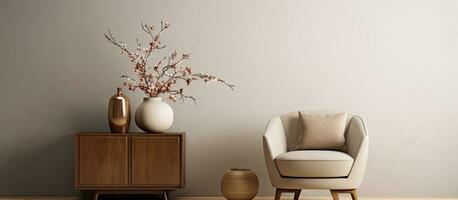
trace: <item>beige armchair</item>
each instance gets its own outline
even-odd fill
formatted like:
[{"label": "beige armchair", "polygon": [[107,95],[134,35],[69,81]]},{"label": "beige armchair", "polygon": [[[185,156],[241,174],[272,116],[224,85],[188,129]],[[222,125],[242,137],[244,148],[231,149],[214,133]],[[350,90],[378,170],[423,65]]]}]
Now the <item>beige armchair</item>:
[{"label": "beige armchair", "polygon": [[[276,189],[275,200],[279,200],[283,192],[294,192],[294,199],[297,200],[302,189],[323,189],[330,190],[334,200],[338,200],[338,193],[351,193],[353,200],[357,200],[357,189],[361,184],[366,165],[368,153],[369,139],[363,118],[356,115],[348,114],[345,133],[346,143],[343,152],[327,150],[303,150],[295,151],[296,140],[301,128],[301,124],[297,112],[291,112],[271,119],[263,137],[263,147],[265,159],[271,182]],[[312,111],[315,112],[325,113],[333,111]]]}]

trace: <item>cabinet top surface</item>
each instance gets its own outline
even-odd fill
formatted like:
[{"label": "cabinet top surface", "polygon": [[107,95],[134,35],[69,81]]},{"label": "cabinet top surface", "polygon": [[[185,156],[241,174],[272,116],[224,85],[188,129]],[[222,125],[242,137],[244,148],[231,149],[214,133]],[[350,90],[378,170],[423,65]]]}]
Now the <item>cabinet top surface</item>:
[{"label": "cabinet top surface", "polygon": [[78,136],[157,136],[170,136],[185,135],[185,132],[174,132],[156,133],[152,133],[138,132],[124,133],[120,133],[102,132],[81,132],[76,134]]}]

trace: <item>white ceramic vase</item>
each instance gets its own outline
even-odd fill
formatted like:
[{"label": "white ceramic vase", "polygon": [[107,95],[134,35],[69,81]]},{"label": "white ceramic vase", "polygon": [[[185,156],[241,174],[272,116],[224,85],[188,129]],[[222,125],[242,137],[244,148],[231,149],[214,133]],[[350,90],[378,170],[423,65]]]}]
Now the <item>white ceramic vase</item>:
[{"label": "white ceramic vase", "polygon": [[147,132],[159,133],[169,129],[173,122],[173,111],[170,105],[162,101],[162,98],[158,97],[152,97],[150,98],[144,98],[142,103],[137,107],[135,115],[135,121],[138,127]]}]

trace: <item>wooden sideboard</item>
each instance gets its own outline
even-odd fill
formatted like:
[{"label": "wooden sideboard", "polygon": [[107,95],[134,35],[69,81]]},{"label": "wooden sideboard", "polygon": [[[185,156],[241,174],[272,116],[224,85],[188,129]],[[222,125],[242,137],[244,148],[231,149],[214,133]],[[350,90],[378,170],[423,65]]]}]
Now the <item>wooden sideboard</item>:
[{"label": "wooden sideboard", "polygon": [[113,191],[153,191],[160,190],[165,200],[168,198],[168,191],[183,188],[185,183],[185,133],[168,133],[160,134],[138,133],[121,134],[105,133],[78,133],[76,136],[75,155],[75,187],[79,190],[95,190],[94,200],[97,200],[99,193]]}]

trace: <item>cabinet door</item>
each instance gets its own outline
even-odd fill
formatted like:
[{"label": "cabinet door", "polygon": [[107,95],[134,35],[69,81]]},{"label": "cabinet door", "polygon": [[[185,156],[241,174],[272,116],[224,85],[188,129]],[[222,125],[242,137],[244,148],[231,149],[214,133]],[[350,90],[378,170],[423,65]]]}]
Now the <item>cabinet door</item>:
[{"label": "cabinet door", "polygon": [[99,136],[89,135],[87,136],[79,136],[77,142],[77,186],[82,187],[122,187],[128,185],[128,148],[127,137],[123,136]]},{"label": "cabinet door", "polygon": [[136,186],[155,187],[180,187],[182,180],[181,137],[179,136],[137,136],[131,138],[131,183]]}]

